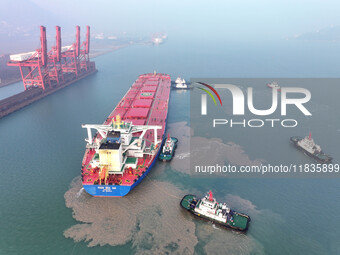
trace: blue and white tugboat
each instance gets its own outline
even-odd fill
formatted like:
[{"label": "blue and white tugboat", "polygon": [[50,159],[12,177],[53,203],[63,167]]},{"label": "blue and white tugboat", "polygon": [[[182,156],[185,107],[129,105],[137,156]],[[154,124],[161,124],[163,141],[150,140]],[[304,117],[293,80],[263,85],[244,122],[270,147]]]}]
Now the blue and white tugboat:
[{"label": "blue and white tugboat", "polygon": [[170,134],[168,134],[168,138],[166,138],[166,139],[161,150],[161,152],[159,155],[159,160],[164,161],[162,162],[171,161],[174,156],[175,152],[175,150],[177,146],[178,139],[174,137],[170,137]]}]

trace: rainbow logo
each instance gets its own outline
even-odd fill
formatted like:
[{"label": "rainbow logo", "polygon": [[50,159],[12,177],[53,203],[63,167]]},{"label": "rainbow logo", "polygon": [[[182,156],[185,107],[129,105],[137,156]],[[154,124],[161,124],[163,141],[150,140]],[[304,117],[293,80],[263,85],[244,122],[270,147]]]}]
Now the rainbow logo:
[{"label": "rainbow logo", "polygon": [[[210,89],[217,97],[219,101],[221,106],[222,106],[222,101],[218,93],[211,85],[201,82],[197,82],[197,83],[206,87]],[[217,104],[217,103],[214,96],[213,95],[210,91],[204,88],[199,87],[197,88],[207,93],[213,100],[215,104],[216,106]]]}]

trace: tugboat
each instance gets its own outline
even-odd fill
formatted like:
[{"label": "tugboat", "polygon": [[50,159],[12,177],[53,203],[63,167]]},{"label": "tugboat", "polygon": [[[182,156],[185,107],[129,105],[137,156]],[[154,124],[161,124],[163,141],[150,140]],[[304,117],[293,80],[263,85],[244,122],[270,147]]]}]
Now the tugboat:
[{"label": "tugboat", "polygon": [[281,91],[281,89],[277,82],[275,81],[272,82],[267,84],[267,87],[274,89],[278,89],[276,90]]},{"label": "tugboat", "polygon": [[298,149],[300,149],[306,153],[309,156],[322,163],[331,163],[333,158],[328,155],[324,154],[324,153],[319,145],[315,144],[315,143],[312,137],[311,132],[309,135],[304,138],[296,136],[295,137],[291,137],[290,139]]},{"label": "tugboat", "polygon": [[170,137],[170,134],[168,134],[168,138],[165,141],[161,150],[161,152],[159,156],[159,160],[164,161],[162,162],[171,161],[175,153],[175,150],[177,146],[178,139],[174,137]]},{"label": "tugboat", "polygon": [[241,213],[236,212],[229,207],[226,203],[218,203],[214,197],[211,191],[210,191],[203,199],[199,199],[194,195],[189,194],[184,196],[180,202],[180,206],[191,213],[198,217],[206,220],[211,221],[224,227],[243,232],[247,231],[249,224],[251,220],[249,216]]},{"label": "tugboat", "polygon": [[180,89],[186,89],[188,88],[188,84],[187,86],[185,79],[180,78],[182,77],[177,77],[177,79],[175,81],[175,88]]}]

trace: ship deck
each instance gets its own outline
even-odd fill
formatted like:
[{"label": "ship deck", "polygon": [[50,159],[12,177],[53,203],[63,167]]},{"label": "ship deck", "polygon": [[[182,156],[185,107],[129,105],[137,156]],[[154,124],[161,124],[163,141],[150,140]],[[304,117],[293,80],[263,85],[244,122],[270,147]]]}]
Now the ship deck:
[{"label": "ship deck", "polygon": [[237,213],[236,213],[234,214],[233,215],[233,221],[227,220],[229,221],[227,223],[231,226],[236,227],[242,229],[246,229],[248,225],[248,218]]},{"label": "ship deck", "polygon": [[190,204],[192,200],[193,200],[195,196],[193,195],[187,195],[183,197],[180,203],[182,207],[183,207],[188,210],[190,209]]},{"label": "ship deck", "polygon": [[[111,113],[103,124],[110,124],[117,115],[120,115],[122,120],[126,122],[131,122],[135,125],[157,125],[162,126],[162,129],[157,130],[157,137],[159,141],[163,138],[166,126],[166,122],[171,83],[170,76],[165,74],[146,74],[138,76],[139,77],[118,104],[116,108]],[[96,153],[94,149],[87,149],[84,156],[82,164],[82,180],[84,185],[92,185],[101,183],[107,185],[133,185],[138,179],[147,169],[154,160],[156,155],[144,155],[144,158],[138,158],[137,168],[124,171],[124,174],[109,174],[106,183],[101,182],[104,180],[99,180],[99,167],[92,167],[90,163]],[[153,146],[153,130],[146,131],[144,138],[147,146]],[[96,141],[100,141],[102,138],[98,132],[95,136]]]}]

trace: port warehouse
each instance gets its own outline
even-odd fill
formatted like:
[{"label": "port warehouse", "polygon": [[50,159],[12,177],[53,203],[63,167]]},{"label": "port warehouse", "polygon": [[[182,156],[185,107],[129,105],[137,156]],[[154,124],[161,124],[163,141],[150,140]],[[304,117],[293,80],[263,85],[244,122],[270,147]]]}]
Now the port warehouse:
[{"label": "port warehouse", "polygon": [[73,83],[97,71],[95,63],[89,59],[90,46],[90,26],[86,27],[86,40],[81,44],[80,37],[80,27],[76,25],[76,41],[70,45],[62,47],[61,38],[61,28],[56,25],[56,43],[49,52],[47,49],[46,28],[40,25],[40,39],[41,47],[35,51],[18,54],[10,55],[10,59],[7,66],[18,66],[20,70],[25,91],[0,101],[0,118],[5,116],[28,105],[33,102]]}]

